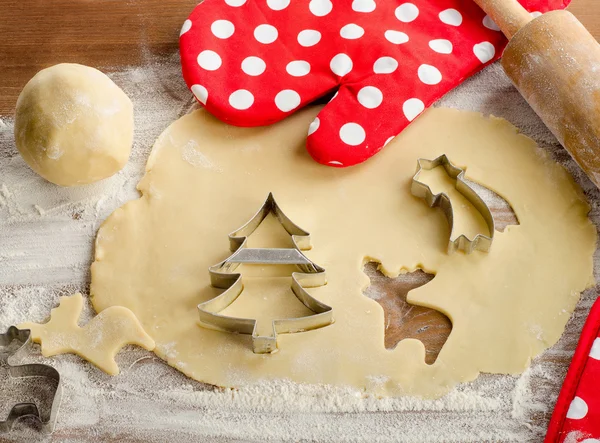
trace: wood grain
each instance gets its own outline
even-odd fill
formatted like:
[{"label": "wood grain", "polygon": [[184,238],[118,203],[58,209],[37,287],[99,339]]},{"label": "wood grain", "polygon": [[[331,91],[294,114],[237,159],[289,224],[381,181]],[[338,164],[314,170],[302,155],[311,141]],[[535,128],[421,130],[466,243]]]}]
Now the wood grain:
[{"label": "wood grain", "polygon": [[[62,62],[75,62],[99,68],[105,71],[116,70],[120,67],[140,65],[154,56],[171,54],[177,50],[179,29],[189,13],[198,2],[194,0],[139,0],[135,1],[111,0],[0,0],[0,10],[2,14],[0,21],[0,115],[12,115],[18,94],[27,81],[40,69]],[[573,0],[570,10],[587,26],[596,38],[600,38],[600,10],[592,0]]]},{"label": "wood grain", "polygon": [[365,273],[371,278],[371,286],[363,293],[368,297],[375,299],[383,308],[385,316],[385,348],[394,349],[399,342],[405,339],[418,339],[424,344],[426,351],[426,364],[434,364],[452,329],[452,324],[449,318],[442,313],[433,309],[409,304],[406,299],[408,292],[430,282],[436,276],[419,271],[401,275],[393,279],[388,278],[379,271],[376,263],[368,263],[365,267]]},{"label": "wood grain", "polygon": [[[76,62],[98,67],[105,71],[116,71],[125,66],[138,66],[172,54],[177,51],[178,32],[182,22],[196,4],[197,0],[52,0],[0,0],[0,116],[11,116],[21,87],[40,69],[61,62]],[[386,336],[386,346],[393,347],[403,337],[417,337],[426,344],[428,359],[434,359],[444,343],[432,331],[443,331],[442,335],[449,333],[451,326],[445,317],[429,313],[425,323],[431,326],[428,331],[419,331],[423,324],[414,320],[415,311],[405,318],[401,315],[410,308],[405,301],[406,292],[420,283],[407,276],[395,280],[387,279],[370,266],[366,271],[383,296],[378,298],[386,312],[386,321],[392,317]],[[559,343],[536,360],[533,367],[544,368],[532,397],[546,407],[530,415],[530,425],[541,429],[545,427],[556,395],[576,344],[583,321],[595,296],[594,291],[587,291]],[[106,434],[99,423],[92,432],[88,426],[64,429],[52,437],[54,441],[119,441],[120,435]],[[574,0],[570,10],[584,23],[596,38],[600,38],[600,9],[593,0]],[[89,263],[81,264],[75,260],[67,269],[51,263],[47,267],[53,279],[66,280],[76,271],[83,274]],[[72,251],[80,252],[75,256],[92,257],[87,237],[79,239],[72,237],[73,244]],[[27,261],[40,260],[51,255],[42,245],[34,243],[32,255],[23,258],[25,274]],[[164,371],[184,383],[188,382],[183,375],[161,364],[156,364],[155,371]],[[24,243],[35,225],[31,224],[20,228],[11,227],[13,235],[18,228],[24,232],[16,234]],[[501,206],[494,206],[494,215],[510,221],[510,211]],[[176,431],[172,430],[149,430],[147,435],[163,435],[168,441]],[[158,404],[156,398],[141,398],[149,404],[157,403],[158,410],[165,405]],[[9,297],[16,288],[0,288],[4,296]],[[449,422],[460,412],[444,411]],[[139,358],[135,351],[124,353],[123,358]],[[136,439],[124,433],[128,441],[150,441],[145,438]],[[139,393],[127,393],[127,400],[140,397]],[[54,227],[46,224],[48,235],[58,230]],[[407,414],[399,413],[397,419],[402,421]],[[599,217],[597,209],[593,216],[597,221]],[[109,421],[108,414],[101,419]],[[82,222],[75,217],[73,223]],[[545,373],[553,374],[549,379]]]},{"label": "wood grain", "polygon": [[177,50],[179,31],[184,20],[198,2],[194,0],[143,0],[134,1],[112,0],[58,0],[50,2],[46,0],[0,0],[1,17],[0,25],[0,115],[12,115],[20,91],[27,81],[40,69],[62,62],[74,62],[96,67],[104,71],[117,70],[121,67],[141,65],[154,56],[171,54]]},{"label": "wood grain", "polygon": [[[385,345],[387,349],[393,349],[402,340],[411,338],[419,340],[424,344],[426,351],[426,363],[433,365],[452,330],[452,324],[449,318],[441,312],[432,309],[411,304],[407,300],[408,292],[430,282],[436,276],[419,271],[399,275],[395,278],[388,278],[378,270],[378,264],[371,262],[365,266],[364,271],[371,280],[371,285],[364,291],[364,295],[377,301],[383,307],[385,318]],[[509,203],[495,193],[476,183],[467,181],[479,194],[489,206],[493,215],[497,231],[503,232],[507,226],[519,224],[517,218]]]}]

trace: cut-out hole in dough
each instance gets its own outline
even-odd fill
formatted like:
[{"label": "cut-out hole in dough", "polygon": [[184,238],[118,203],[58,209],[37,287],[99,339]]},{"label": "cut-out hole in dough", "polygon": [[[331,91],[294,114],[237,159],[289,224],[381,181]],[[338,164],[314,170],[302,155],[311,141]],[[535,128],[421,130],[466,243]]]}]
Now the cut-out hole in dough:
[{"label": "cut-out hole in dough", "polygon": [[[448,195],[452,204],[454,215],[454,230],[453,234],[455,238],[461,235],[465,235],[469,238],[474,238],[477,234],[490,235],[489,230],[482,215],[456,188],[456,181],[447,175],[443,167],[439,167],[429,170],[422,170],[418,180],[428,185],[434,194],[443,193]],[[511,206],[506,200],[488,188],[467,178],[466,182],[485,202],[489,207],[493,215],[497,231],[503,232],[508,225],[519,225],[518,219]]]},{"label": "cut-out hole in dough", "polygon": [[[253,386],[267,379],[283,379],[301,383],[352,387],[371,397],[419,396],[434,399],[482,372],[518,374],[525,370],[534,358],[559,339],[580,292],[591,284],[597,230],[585,217],[590,208],[567,172],[505,121],[448,109],[430,108],[396,142],[398,149],[386,149],[368,166],[342,171],[317,165],[305,151],[307,129],[320,109],[306,109],[268,128],[230,128],[202,110],[176,121],[157,141],[147,169],[152,171],[138,185],[145,197],[129,203],[106,220],[98,234],[91,290],[94,308],[101,311],[112,305],[130,305],[161,347],[157,354],[166,360],[165,348],[177,355],[168,362],[197,380],[230,388]],[[271,187],[291,218],[313,234],[313,249],[308,256],[327,269],[329,282],[310,294],[334,307],[336,324],[310,334],[282,336],[282,352],[270,357],[257,356],[235,339],[243,334],[227,334],[199,327],[196,305],[211,285],[207,268],[230,255],[227,234],[246,222]],[[452,160],[469,167],[467,176],[494,188],[512,204],[522,224],[505,230],[490,254],[448,256],[444,251],[446,221],[409,192],[417,157],[435,158],[441,145]],[[453,330],[434,365],[428,367],[419,341],[403,341],[391,352],[384,348],[384,311],[361,293],[370,280],[361,272],[364,256],[378,257],[390,270],[419,263],[436,272],[436,278],[413,293],[453,318]],[[228,166],[220,172],[191,166],[181,157],[191,139],[213,163]],[[541,325],[544,341],[522,319]],[[162,200],[149,197],[150,188],[162,190]],[[543,223],[548,212],[561,214],[551,223]],[[305,346],[313,340],[319,346]]]},{"label": "cut-out hole in dough", "polygon": [[385,315],[385,348],[392,349],[401,341],[408,338],[413,338],[419,340],[424,344],[426,351],[426,364],[433,364],[451,332],[452,324],[449,318],[442,313],[433,309],[409,304],[406,299],[408,292],[426,284],[433,279],[434,275],[418,270],[414,272],[402,274],[395,278],[388,278],[378,270],[378,262],[369,262],[364,266],[364,271],[371,280],[371,285],[364,290],[364,295],[378,302],[383,308]]},{"label": "cut-out hole in dough", "polygon": [[495,230],[503,233],[507,226],[514,225],[519,225],[519,221],[510,203],[502,197],[490,189],[478,183],[466,179],[466,181],[485,202],[490,207],[495,223]]}]

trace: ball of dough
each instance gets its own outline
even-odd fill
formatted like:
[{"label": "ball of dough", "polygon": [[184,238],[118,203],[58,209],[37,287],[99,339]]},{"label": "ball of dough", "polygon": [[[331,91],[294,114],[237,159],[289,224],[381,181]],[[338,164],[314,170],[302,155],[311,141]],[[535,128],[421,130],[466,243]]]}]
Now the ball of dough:
[{"label": "ball of dough", "polygon": [[123,168],[129,157],[133,140],[133,105],[124,92],[103,73],[93,68],[76,64],[58,64],[37,73],[25,86],[17,101],[15,124],[15,138],[17,147],[27,164],[46,180],[61,186],[72,186],[92,183],[111,176]]}]

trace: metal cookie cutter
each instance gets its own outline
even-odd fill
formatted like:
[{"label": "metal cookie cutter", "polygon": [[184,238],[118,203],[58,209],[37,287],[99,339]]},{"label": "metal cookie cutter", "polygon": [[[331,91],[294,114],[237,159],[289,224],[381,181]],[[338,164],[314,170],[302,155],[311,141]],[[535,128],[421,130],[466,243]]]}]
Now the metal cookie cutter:
[{"label": "metal cookie cutter", "polygon": [[[51,409],[40,412],[35,403],[18,403],[13,406],[4,422],[0,420],[0,433],[9,432],[16,421],[22,417],[31,416],[36,417],[41,423],[43,432],[51,433],[54,428],[61,399],[62,390],[58,371],[50,366],[42,364],[32,364],[18,365],[14,366],[8,363],[9,357],[21,349],[31,345],[29,330],[21,330],[11,325],[6,333],[0,334],[0,368],[6,370],[11,378],[23,378],[36,377],[52,380],[56,383]],[[17,346],[13,345],[16,341]]]},{"label": "metal cookie cutter", "polygon": [[[412,180],[411,189],[412,194],[425,200],[430,207],[438,207],[442,209],[450,225],[450,234],[448,254],[460,249],[468,255],[476,249],[488,253],[491,247],[495,231],[495,222],[489,207],[484,201],[464,180],[465,171],[453,165],[445,154],[433,160],[419,159],[417,170]],[[434,194],[428,185],[418,180],[422,170],[431,170],[442,165],[449,177],[456,180],[456,188],[481,214],[487,225],[490,235],[477,234],[472,240],[463,235],[455,237],[454,226],[454,214],[451,201],[448,195],[444,193]]]},{"label": "metal cookie cutter", "polygon": [[[242,227],[229,235],[232,255],[222,262],[209,268],[212,286],[226,290],[222,294],[198,306],[201,325],[218,330],[252,335],[254,353],[270,353],[277,350],[277,334],[302,332],[328,326],[333,322],[332,308],[311,297],[305,289],[322,286],[327,283],[325,270],[308,259],[301,251],[311,249],[309,233],[296,225],[284,214],[270,193],[261,209]],[[296,265],[300,272],[292,273],[292,289],[297,299],[315,314],[305,317],[273,320],[271,335],[258,335],[256,328],[257,321],[253,319],[230,317],[218,314],[233,303],[243,291],[242,275],[233,271],[241,264],[290,265]],[[282,226],[292,237],[295,248],[246,248],[247,237],[255,231],[269,214],[273,214]]]}]

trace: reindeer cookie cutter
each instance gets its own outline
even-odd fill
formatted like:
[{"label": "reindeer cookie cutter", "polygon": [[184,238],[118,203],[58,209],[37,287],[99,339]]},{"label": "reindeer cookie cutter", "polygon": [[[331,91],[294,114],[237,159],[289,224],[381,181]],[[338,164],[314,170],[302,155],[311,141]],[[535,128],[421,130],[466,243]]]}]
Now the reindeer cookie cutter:
[{"label": "reindeer cookie cutter", "polygon": [[56,385],[51,407],[40,410],[36,404],[31,402],[17,403],[13,405],[4,421],[0,421],[0,433],[8,433],[16,421],[24,417],[32,416],[38,419],[41,424],[43,432],[51,433],[54,429],[61,400],[62,390],[59,372],[51,366],[40,364],[11,365],[8,361],[11,356],[31,345],[30,330],[21,329],[11,326],[6,333],[0,334],[0,369],[6,370],[10,378],[36,378],[45,379],[46,384],[51,381]]},{"label": "reindeer cookie cutter", "polygon": [[[310,234],[291,221],[282,211],[270,193],[260,210],[243,226],[229,235],[230,247],[233,254],[225,260],[209,268],[212,287],[226,289],[219,296],[198,305],[200,325],[213,329],[236,333],[252,335],[253,351],[258,354],[271,353],[277,351],[277,334],[302,332],[322,328],[333,323],[333,309],[312,297],[304,288],[314,288],[327,284],[325,270],[308,259],[301,251],[311,249]],[[292,283],[291,288],[298,300],[315,315],[296,318],[276,319],[272,321],[272,335],[260,335],[257,331],[257,320],[225,316],[218,314],[233,303],[244,290],[241,273],[235,273],[235,269],[242,264],[287,265],[295,265],[299,271],[292,274]],[[294,248],[247,248],[247,239],[271,213],[293,239]]]},{"label": "reindeer cookie cutter", "polygon": [[[465,171],[451,163],[447,156],[443,154],[433,160],[419,159],[416,172],[412,179],[411,192],[414,196],[424,199],[430,207],[439,207],[445,215],[450,226],[450,235],[448,249],[448,254],[460,250],[470,255],[475,249],[484,252],[489,252],[492,244],[495,231],[495,222],[491,210],[485,202],[465,180]],[[429,186],[418,180],[422,170],[431,170],[440,166],[444,167],[448,176],[456,181],[456,188],[476,209],[482,216],[488,227],[489,235],[478,234],[472,240],[463,234],[457,236],[454,228],[454,211],[449,196],[445,193],[434,194]]]}]

